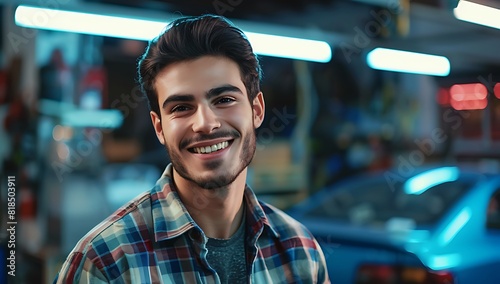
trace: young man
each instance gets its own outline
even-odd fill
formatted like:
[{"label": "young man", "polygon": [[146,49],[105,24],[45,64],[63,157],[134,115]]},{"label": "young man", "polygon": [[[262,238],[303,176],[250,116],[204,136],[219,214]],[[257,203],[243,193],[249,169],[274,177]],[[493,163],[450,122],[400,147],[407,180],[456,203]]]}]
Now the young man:
[{"label": "young man", "polygon": [[59,275],[58,283],[324,283],[329,283],[324,256],[316,240],[303,226],[281,211],[258,200],[246,183],[247,167],[255,154],[256,142],[255,129],[262,124],[265,109],[263,95],[260,89],[261,69],[248,41],[242,32],[221,16],[206,16],[182,18],[175,21],[157,38],[150,43],[138,66],[139,82],[149,101],[151,119],[159,141],[165,146],[172,161],[151,191],[135,199],[97,226],[82,239],[68,257]]}]

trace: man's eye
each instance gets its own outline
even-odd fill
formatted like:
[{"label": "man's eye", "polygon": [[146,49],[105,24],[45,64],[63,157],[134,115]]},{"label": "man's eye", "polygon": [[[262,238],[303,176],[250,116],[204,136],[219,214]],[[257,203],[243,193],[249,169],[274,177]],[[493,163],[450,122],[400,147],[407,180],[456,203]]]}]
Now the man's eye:
[{"label": "man's eye", "polygon": [[223,103],[221,104],[228,103],[235,101],[235,100],[229,97],[224,97],[220,99],[216,102],[219,103]]},{"label": "man's eye", "polygon": [[178,112],[187,111],[188,109],[188,107],[181,105],[177,106],[176,106],[171,109],[172,114],[174,112]]}]

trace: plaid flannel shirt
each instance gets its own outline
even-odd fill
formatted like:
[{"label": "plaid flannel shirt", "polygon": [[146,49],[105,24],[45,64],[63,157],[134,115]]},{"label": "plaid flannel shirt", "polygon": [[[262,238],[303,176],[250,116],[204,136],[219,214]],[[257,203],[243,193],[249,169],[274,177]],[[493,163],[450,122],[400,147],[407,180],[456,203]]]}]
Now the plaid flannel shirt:
[{"label": "plaid flannel shirt", "polygon": [[[171,186],[171,165],[169,165],[153,189],[137,197],[98,225],[79,241],[64,263],[55,282],[60,283],[220,283],[219,277],[214,269],[207,262],[207,238],[201,229],[192,218]],[[319,245],[309,231],[302,225],[278,209],[257,200],[251,189],[247,185],[244,195],[247,208],[246,221],[246,257],[248,276],[248,283],[329,283],[324,256]]]}]

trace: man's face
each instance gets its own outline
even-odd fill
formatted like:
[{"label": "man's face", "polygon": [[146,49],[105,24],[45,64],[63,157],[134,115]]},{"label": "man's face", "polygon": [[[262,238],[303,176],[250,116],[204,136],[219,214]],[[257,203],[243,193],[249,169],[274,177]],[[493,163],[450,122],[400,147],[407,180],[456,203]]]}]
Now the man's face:
[{"label": "man's face", "polygon": [[155,84],[160,108],[161,120],[156,113],[151,112],[152,121],[158,138],[166,147],[172,162],[175,171],[183,178],[194,183],[203,188],[212,189],[226,186],[234,181],[245,170],[252,159],[255,151],[255,128],[261,125],[264,115],[264,104],[261,92],[250,105],[245,86],[241,79],[239,67],[235,62],[224,57],[204,56],[194,60],[175,63],[168,66],[158,74]]}]

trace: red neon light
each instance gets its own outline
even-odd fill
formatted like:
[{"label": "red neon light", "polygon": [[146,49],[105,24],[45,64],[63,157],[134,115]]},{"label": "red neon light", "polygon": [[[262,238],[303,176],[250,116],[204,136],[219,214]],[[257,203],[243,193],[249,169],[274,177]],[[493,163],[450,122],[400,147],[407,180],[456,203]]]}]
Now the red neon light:
[{"label": "red neon light", "polygon": [[487,100],[480,100],[472,101],[474,100],[464,101],[455,101],[451,100],[451,106],[456,110],[476,110],[485,109],[487,106]]},{"label": "red neon light", "polygon": [[459,84],[453,85],[450,89],[450,103],[453,108],[457,110],[474,110],[487,108],[486,107],[488,103],[487,98],[488,93],[487,89],[483,84],[477,83],[470,84]]}]

